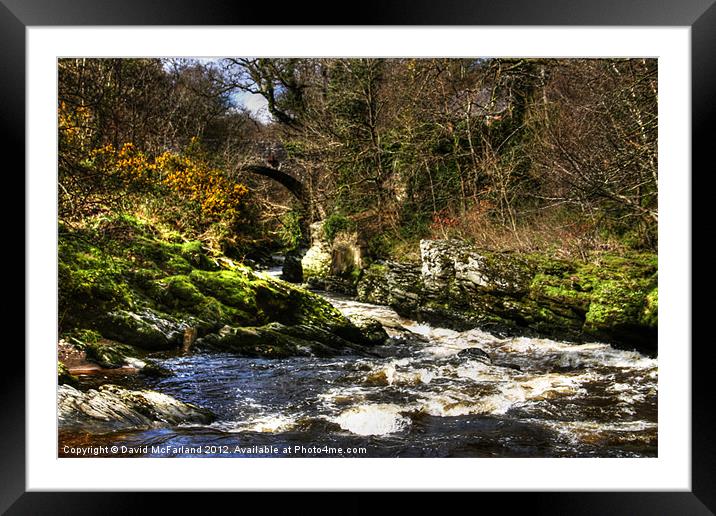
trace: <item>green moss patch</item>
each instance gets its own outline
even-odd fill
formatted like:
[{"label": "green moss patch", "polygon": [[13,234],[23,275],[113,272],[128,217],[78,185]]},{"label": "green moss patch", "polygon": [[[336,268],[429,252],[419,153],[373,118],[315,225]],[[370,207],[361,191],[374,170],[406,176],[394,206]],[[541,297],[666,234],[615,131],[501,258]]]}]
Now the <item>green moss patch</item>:
[{"label": "green moss patch", "polygon": [[71,374],[67,368],[62,362],[58,362],[58,384],[60,385],[67,384],[73,386],[78,385],[79,381],[77,377]]}]

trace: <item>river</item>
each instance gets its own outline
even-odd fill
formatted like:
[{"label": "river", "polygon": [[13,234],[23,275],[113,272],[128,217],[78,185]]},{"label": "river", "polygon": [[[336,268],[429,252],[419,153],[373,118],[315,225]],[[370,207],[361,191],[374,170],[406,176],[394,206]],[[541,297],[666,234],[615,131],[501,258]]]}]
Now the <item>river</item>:
[{"label": "river", "polygon": [[[657,360],[632,351],[619,350],[602,343],[579,344],[522,337],[502,338],[478,329],[460,332],[403,319],[388,307],[360,303],[348,298],[325,293],[321,294],[348,316],[358,314],[375,318],[383,324],[391,338],[370,357],[347,356],[334,358],[300,357],[276,360],[239,357],[224,353],[206,352],[164,354],[157,361],[174,373],[169,377],[145,380],[145,386],[212,410],[218,419],[210,425],[177,427],[101,435],[61,434],[60,457],[64,445],[125,446],[131,456],[196,456],[469,457],[652,457],[657,455]],[[102,379],[85,378],[86,386]],[[484,353],[462,350],[479,347]]]}]

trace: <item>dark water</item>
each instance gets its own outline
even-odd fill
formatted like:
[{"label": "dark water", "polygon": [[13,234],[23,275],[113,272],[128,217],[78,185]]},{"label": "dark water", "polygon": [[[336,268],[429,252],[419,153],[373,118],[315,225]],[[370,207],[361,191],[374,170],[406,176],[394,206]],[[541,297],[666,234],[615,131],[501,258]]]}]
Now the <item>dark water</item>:
[{"label": "dark water", "polygon": [[[657,361],[635,352],[619,350],[598,343],[577,345],[543,339],[514,338],[502,339],[480,330],[458,332],[422,325],[400,318],[390,309],[333,297],[331,301],[347,314],[371,315],[385,324],[393,339],[377,350],[380,357],[300,358],[273,360],[243,358],[221,353],[198,353],[161,359],[161,365],[173,370],[174,376],[149,381],[148,387],[212,410],[219,419],[209,426],[182,427],[99,436],[61,435],[61,452],[63,445],[119,446],[123,456],[199,456],[462,457],[648,457],[657,455]],[[460,350],[478,346],[490,355],[492,363],[457,355]]]}]

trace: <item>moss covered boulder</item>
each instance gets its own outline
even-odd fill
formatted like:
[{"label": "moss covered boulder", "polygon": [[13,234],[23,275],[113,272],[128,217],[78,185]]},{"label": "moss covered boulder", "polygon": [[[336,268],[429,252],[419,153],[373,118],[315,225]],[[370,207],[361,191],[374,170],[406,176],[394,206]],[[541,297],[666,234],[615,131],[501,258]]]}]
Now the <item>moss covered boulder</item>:
[{"label": "moss covered boulder", "polygon": [[258,327],[226,327],[216,333],[208,335],[196,341],[196,347],[230,352],[244,356],[274,358],[284,358],[294,356],[319,356],[324,357],[356,353],[360,354],[365,352],[365,347],[343,338],[323,328],[307,325],[297,325],[287,326],[276,322]]}]

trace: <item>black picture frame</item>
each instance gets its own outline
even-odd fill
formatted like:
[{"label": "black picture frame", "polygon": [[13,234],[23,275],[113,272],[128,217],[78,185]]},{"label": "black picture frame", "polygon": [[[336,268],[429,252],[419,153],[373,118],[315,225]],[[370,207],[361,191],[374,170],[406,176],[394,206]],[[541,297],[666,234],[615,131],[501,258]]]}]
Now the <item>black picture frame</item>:
[{"label": "black picture frame", "polygon": [[[691,28],[692,120],[692,179],[694,166],[705,168],[716,133],[713,122],[716,105],[716,63],[711,55],[716,48],[716,0],[609,0],[597,2],[590,0],[473,0],[363,1],[345,16],[342,9],[311,8],[308,4],[298,2],[267,11],[265,4],[222,0],[0,0],[0,124],[6,155],[20,159],[14,170],[24,167],[25,119],[25,29],[32,26],[135,25],[354,25],[467,25],[682,26]],[[713,514],[716,510],[716,461],[713,431],[709,423],[712,410],[709,351],[710,341],[693,339],[692,347],[692,491],[686,492],[481,493],[480,503],[509,500],[510,509],[522,504],[531,511],[574,514]],[[15,356],[6,351],[6,359],[12,363],[0,376],[3,414],[0,444],[1,477],[0,484],[0,510],[12,514],[121,514],[144,504],[149,494],[60,492],[56,493],[25,492],[25,353],[14,344]],[[693,302],[692,321],[708,320],[699,305]],[[174,493],[172,503],[184,503],[184,493]],[[696,266],[697,256],[692,249],[692,267]],[[692,196],[692,207],[699,205]],[[687,350],[689,343],[679,343]],[[698,220],[693,209],[691,218]],[[344,506],[352,503],[344,498]]]}]

